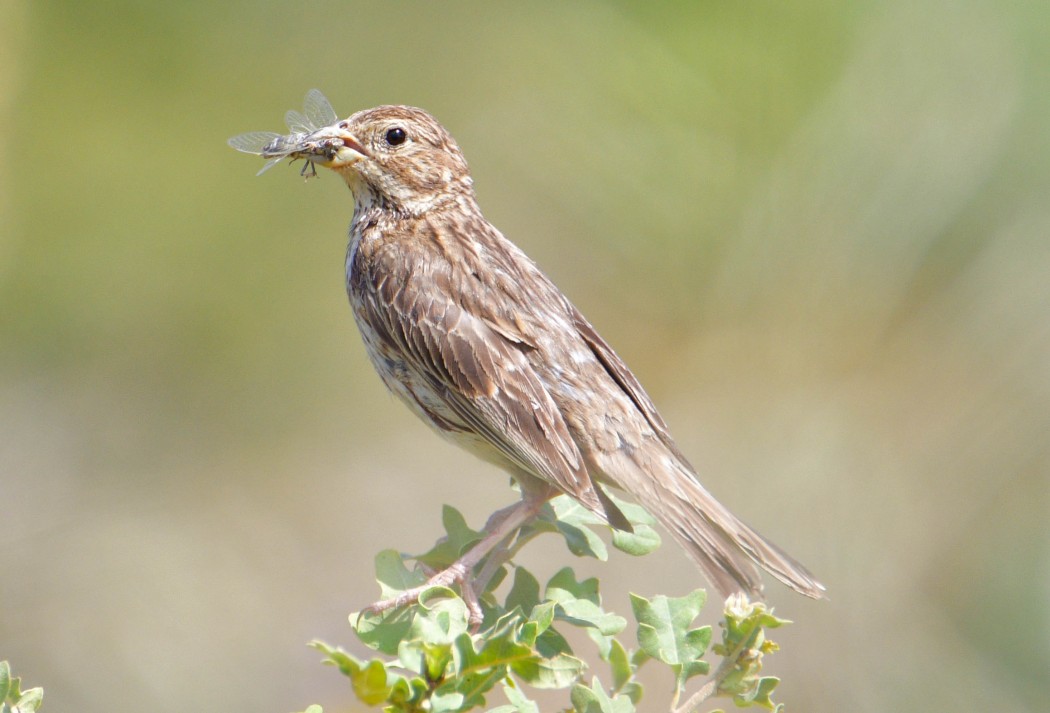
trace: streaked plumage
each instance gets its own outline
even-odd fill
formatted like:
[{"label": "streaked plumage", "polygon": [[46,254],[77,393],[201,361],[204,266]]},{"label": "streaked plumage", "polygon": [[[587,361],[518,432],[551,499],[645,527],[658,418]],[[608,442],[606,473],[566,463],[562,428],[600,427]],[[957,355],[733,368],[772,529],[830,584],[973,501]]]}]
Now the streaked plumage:
[{"label": "streaked plumage", "polygon": [[[356,200],[346,266],[349,297],[368,352],[384,383],[420,417],[446,438],[507,470],[519,481],[525,498],[542,499],[564,492],[620,529],[631,527],[603,490],[610,485],[628,492],[656,517],[724,594],[739,590],[760,596],[762,586],[755,562],[801,594],[819,598],[825,589],[804,567],[742,523],[704,489],[641,384],[593,327],[527,256],[484,219],[478,207],[466,161],[452,137],[425,111],[403,106],[384,106],[360,112],[315,134],[314,145],[328,146],[326,156],[304,151],[300,154],[343,175]],[[338,137],[346,148],[331,150],[332,137]]]}]

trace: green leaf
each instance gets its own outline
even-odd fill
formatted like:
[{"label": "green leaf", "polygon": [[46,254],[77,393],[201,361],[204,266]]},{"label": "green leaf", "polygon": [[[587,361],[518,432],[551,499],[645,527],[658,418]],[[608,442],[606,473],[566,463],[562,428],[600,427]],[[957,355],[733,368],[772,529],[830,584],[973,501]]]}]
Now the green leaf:
[{"label": "green leaf", "polygon": [[623,631],[626,627],[627,621],[621,616],[605,612],[601,607],[585,599],[576,599],[558,604],[563,612],[555,618],[577,626],[592,627],[605,636],[613,636]]},{"label": "green leaf", "polygon": [[374,706],[386,701],[390,688],[387,682],[387,672],[383,662],[378,659],[372,659],[366,666],[351,677],[352,688],[357,696],[364,704]]},{"label": "green leaf", "polygon": [[572,554],[582,557],[591,557],[605,562],[608,558],[608,552],[605,544],[596,533],[586,527],[579,527],[559,522],[557,528],[564,538],[568,548]]},{"label": "green leaf", "polygon": [[749,651],[745,651],[737,660],[737,666],[725,676],[719,684],[718,689],[719,693],[732,696],[745,704],[749,704],[751,697],[756,693],[760,681],[759,672],[761,665],[756,666],[754,656],[748,656]]},{"label": "green leaf", "polygon": [[502,637],[486,641],[478,654],[480,663],[488,667],[511,665],[519,661],[527,660],[534,657],[533,651],[530,647],[513,640],[509,637]]},{"label": "green leaf", "polygon": [[661,538],[654,528],[644,524],[634,524],[634,533],[618,530],[613,530],[612,537],[612,544],[618,549],[633,556],[643,556],[656,550],[661,545]]},{"label": "green leaf", "polygon": [[457,675],[461,676],[502,666],[509,666],[535,657],[531,648],[515,641],[513,631],[508,631],[502,635],[485,637],[483,641],[481,650],[477,651],[473,640],[468,633],[460,635],[453,644],[454,669]]},{"label": "green leaf", "polygon": [[423,677],[414,676],[408,679],[400,677],[396,678],[391,685],[391,689],[386,700],[395,711],[418,709],[418,705],[431,693],[430,685]]},{"label": "green leaf", "polygon": [[651,601],[634,594],[630,595],[634,615],[639,624],[638,631],[639,643],[646,654],[670,665],[690,663],[706,652],[712,630],[708,627],[690,630],[689,626],[699,613],[706,598],[705,591],[698,589],[682,598],[672,598],[660,595]]},{"label": "green leaf", "polygon": [[413,618],[409,631],[409,636],[418,639],[427,644],[449,644],[467,629],[469,616],[465,602],[448,589],[442,588],[434,588],[423,593],[420,597],[420,606],[415,609]]},{"label": "green leaf", "polygon": [[640,646],[646,654],[671,666],[676,676],[676,690],[681,690],[688,678],[708,673],[710,664],[700,659],[710,645],[711,627],[689,628],[701,609],[706,597],[703,590],[699,589],[684,597],[672,598],[660,595],[650,601],[635,594],[630,595],[635,617],[639,623],[637,635]]},{"label": "green leaf", "polygon": [[574,571],[568,566],[558,571],[548,582],[545,593],[546,598],[560,604],[578,599],[589,601],[596,605],[600,604],[598,579],[593,577],[577,582]]},{"label": "green leaf", "polygon": [[596,642],[603,657],[607,654],[611,637],[623,631],[627,623],[624,618],[604,611],[601,606],[597,578],[591,578],[577,582],[572,568],[563,568],[551,578],[547,586],[545,596],[549,600],[557,603],[556,619],[576,626],[588,628],[588,634]]},{"label": "green leaf", "polygon": [[351,677],[357,673],[364,666],[364,662],[345,651],[340,648],[333,648],[323,642],[315,640],[311,642],[310,646],[324,653],[326,657],[323,661],[324,664],[333,665],[337,666],[344,675]]},{"label": "green leaf", "polygon": [[612,542],[615,547],[628,554],[635,556],[640,556],[650,553],[659,547],[662,539],[653,527],[656,521],[644,508],[637,504],[624,501],[611,494],[609,495],[631,523],[634,529],[633,533],[613,529]]},{"label": "green leaf", "polygon": [[381,599],[390,599],[407,590],[420,586],[425,583],[425,578],[421,571],[407,569],[400,553],[395,550],[388,549],[376,554],[375,561],[376,578],[381,587]]},{"label": "green leaf", "polygon": [[[507,576],[508,565],[504,564],[495,570],[481,595],[488,594],[496,590]],[[486,556],[485,562],[487,563],[488,559]]]},{"label": "green leaf", "polygon": [[[573,688],[570,695],[570,700],[573,706],[573,710],[582,713],[601,713],[603,710],[603,703],[607,702],[611,707],[611,701],[608,701],[608,696],[601,697],[591,689],[581,684],[577,684]],[[609,710],[606,706],[605,711]]]},{"label": "green leaf", "polygon": [[533,687],[545,689],[556,689],[565,688],[576,683],[586,666],[583,661],[568,654],[560,654],[550,658],[533,657],[514,663],[511,667],[515,674]]},{"label": "green leaf", "polygon": [[524,617],[520,610],[516,609],[512,611],[505,612],[487,629],[482,634],[483,640],[489,640],[500,637],[513,637],[516,635],[524,621]]},{"label": "green leaf", "polygon": [[552,601],[547,601],[536,605],[531,611],[528,618],[538,626],[538,633],[542,634],[548,629],[553,621],[556,610],[557,603]]},{"label": "green leaf", "polygon": [[536,703],[525,697],[519,688],[508,683],[504,683],[503,688],[504,694],[509,702],[509,705],[501,706],[491,710],[487,713],[540,713],[540,710]]},{"label": "green leaf", "polygon": [[562,654],[567,654],[572,655],[573,651],[566,639],[557,631],[553,628],[549,628],[537,638],[534,646],[539,655],[544,658],[550,659]]},{"label": "green leaf", "polygon": [[360,641],[368,647],[388,655],[396,655],[400,643],[408,636],[415,617],[415,607],[405,607],[378,614],[350,614],[350,620],[351,626]]},{"label": "green leaf", "polygon": [[485,704],[485,695],[498,683],[506,678],[506,670],[502,667],[490,669],[484,669],[451,679],[438,688],[437,693],[443,695],[454,692],[462,697],[460,707],[454,710],[467,710]]},{"label": "green leaf", "polygon": [[513,628],[504,628],[504,633],[485,639],[480,651],[475,650],[475,642],[469,634],[463,632],[453,643],[451,672],[437,690],[437,697],[432,699],[434,710],[466,710],[484,703],[484,695],[506,676],[508,667],[513,663],[533,656],[531,649],[513,641]]},{"label": "green leaf", "polygon": [[682,686],[689,679],[695,676],[707,675],[710,671],[710,664],[706,661],[698,660],[683,664],[679,666],[672,666],[672,670],[675,672],[679,686]]},{"label": "green leaf", "polygon": [[643,692],[643,686],[636,681],[631,681],[626,684],[620,692],[620,694],[629,698],[636,706],[642,698]]},{"label": "green leaf", "polygon": [[387,696],[386,702],[396,708],[399,706],[403,709],[408,704],[422,700],[423,695],[427,689],[427,683],[420,677],[412,677],[411,681],[405,678],[398,676],[391,681],[390,689]]},{"label": "green leaf", "polygon": [[550,500],[550,505],[556,520],[575,526],[582,526],[605,525],[604,520],[574,499],[566,495],[562,495]]},{"label": "green leaf", "polygon": [[35,687],[24,692],[15,704],[15,708],[21,713],[36,713],[42,703],[43,693],[43,688]]},{"label": "green leaf", "polygon": [[540,602],[539,593],[540,589],[539,582],[528,570],[518,566],[515,570],[513,583],[505,601],[505,607],[508,611],[520,606],[522,613],[531,612]]},{"label": "green leaf", "polygon": [[620,695],[610,698],[598,680],[594,678],[591,688],[578,684],[573,687],[570,697],[574,710],[580,713],[632,713],[636,710],[633,702],[630,698]]},{"label": "green leaf", "polygon": [[574,555],[592,557],[602,561],[608,560],[607,546],[589,526],[605,524],[603,520],[567,496],[560,496],[550,502],[553,524],[558,532],[565,538],[568,548]]},{"label": "green leaf", "polygon": [[[535,606],[529,614],[528,619],[522,624],[518,633],[518,639],[521,643],[533,647],[541,645],[539,642],[549,634],[554,633],[550,629],[558,605],[554,602],[546,601]],[[516,607],[515,611],[519,611]]]},{"label": "green leaf", "polygon": [[617,639],[613,639],[606,659],[609,663],[613,678],[613,690],[618,691],[624,687],[633,675],[634,672],[627,652],[621,643]]},{"label": "green leaf", "polygon": [[611,492],[607,491],[610,497],[617,506],[624,514],[633,526],[642,525],[646,525],[651,526],[657,523],[657,520],[639,504],[623,500]]},{"label": "green leaf", "polygon": [[469,710],[466,706],[463,694],[453,690],[445,692],[435,692],[429,697],[430,705],[430,710],[433,713],[455,713],[460,711]]},{"label": "green leaf", "polygon": [[759,681],[754,691],[749,697],[752,704],[761,706],[772,710],[776,707],[771,698],[772,693],[779,683],[779,679],[775,677],[762,677]]},{"label": "green leaf", "polygon": [[442,538],[427,552],[414,558],[432,569],[441,570],[446,568],[454,562],[482,538],[482,534],[470,528],[467,524],[462,514],[452,506],[444,505],[442,512],[442,522],[447,535]]},{"label": "green leaf", "polygon": [[12,680],[10,666],[8,661],[4,660],[0,662],[0,704],[6,702],[11,692],[12,684]]},{"label": "green leaf", "polygon": [[499,666],[510,666],[517,662],[535,658],[531,648],[508,638],[499,638],[492,640],[486,641],[478,654],[478,661],[483,667],[493,668]]},{"label": "green leaf", "polygon": [[428,681],[442,680],[452,659],[452,644],[427,644],[415,639],[403,641],[399,647],[398,654],[398,662],[403,669],[417,673],[421,677]]}]

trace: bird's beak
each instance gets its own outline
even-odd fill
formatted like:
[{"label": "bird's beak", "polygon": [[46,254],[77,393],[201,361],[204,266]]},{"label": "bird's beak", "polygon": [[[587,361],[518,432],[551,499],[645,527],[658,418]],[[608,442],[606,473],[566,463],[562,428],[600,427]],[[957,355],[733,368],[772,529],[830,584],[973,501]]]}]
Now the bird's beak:
[{"label": "bird's beak", "polygon": [[368,157],[368,153],[358,138],[345,127],[346,122],[340,122],[331,126],[325,127],[305,136],[301,142],[301,148],[295,152],[298,157],[305,158],[321,166],[336,170],[353,164],[360,160]]}]

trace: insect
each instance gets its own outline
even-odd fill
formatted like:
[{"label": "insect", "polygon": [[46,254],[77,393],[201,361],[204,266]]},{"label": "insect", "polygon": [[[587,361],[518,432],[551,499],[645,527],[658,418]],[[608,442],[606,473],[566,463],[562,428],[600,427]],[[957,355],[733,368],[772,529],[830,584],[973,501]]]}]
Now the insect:
[{"label": "insect", "polygon": [[[338,121],[338,117],[327,98],[318,89],[311,89],[305,96],[303,112],[289,110],[285,116],[285,122],[291,133],[284,135],[273,132],[249,132],[230,138],[227,143],[236,150],[270,159],[256,175],[260,175],[287,156],[294,160],[305,157],[300,154],[308,150],[315,152],[338,148],[343,143],[338,139],[309,140],[309,136],[321,128],[332,125]],[[316,166],[308,157],[300,173],[305,178],[316,177]]]}]

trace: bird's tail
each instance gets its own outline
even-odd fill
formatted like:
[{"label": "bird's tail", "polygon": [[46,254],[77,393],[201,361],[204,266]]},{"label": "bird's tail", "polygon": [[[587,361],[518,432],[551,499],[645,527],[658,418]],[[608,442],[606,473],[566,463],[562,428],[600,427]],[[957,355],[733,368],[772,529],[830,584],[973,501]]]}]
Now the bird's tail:
[{"label": "bird's tail", "polygon": [[638,478],[626,487],[639,501],[671,534],[724,596],[741,590],[756,598],[762,598],[762,581],[756,564],[789,587],[806,596],[819,599],[825,597],[825,587],[802,565],[740,520],[710,494],[684,466],[673,460],[658,477],[634,471]]}]

